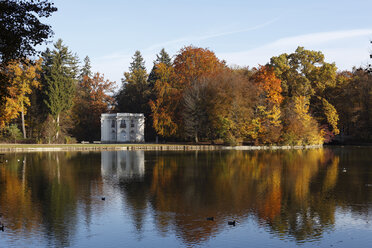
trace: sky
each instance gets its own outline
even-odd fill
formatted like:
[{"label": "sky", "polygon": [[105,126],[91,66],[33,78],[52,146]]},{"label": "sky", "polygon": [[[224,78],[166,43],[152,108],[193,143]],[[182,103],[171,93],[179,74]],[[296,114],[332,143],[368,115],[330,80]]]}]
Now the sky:
[{"label": "sky", "polygon": [[[77,54],[82,62],[85,56],[90,56],[93,72],[103,73],[106,79],[117,82],[119,87],[124,72],[128,70],[129,65],[136,50],[140,51],[145,59],[148,72],[150,72],[157,54],[163,47],[173,58],[182,47],[191,45],[213,50],[219,59],[224,60],[231,66],[245,66],[254,67],[269,62],[270,58],[285,53],[293,53],[298,46],[303,46],[309,50],[322,51],[327,62],[335,62],[339,70],[351,70],[353,66],[365,66],[372,62],[369,55],[372,50],[372,27],[371,0],[336,1],[332,0],[291,1],[269,0],[261,1],[225,0],[155,0],[53,0],[58,11],[44,21],[52,26],[54,33],[52,43],[61,38],[71,51]],[[51,42],[48,46],[53,47]]]}]

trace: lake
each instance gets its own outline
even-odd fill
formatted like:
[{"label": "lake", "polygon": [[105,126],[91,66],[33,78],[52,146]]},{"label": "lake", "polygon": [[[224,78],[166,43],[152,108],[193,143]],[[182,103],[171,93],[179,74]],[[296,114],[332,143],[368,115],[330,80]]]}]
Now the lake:
[{"label": "lake", "polygon": [[[4,232],[0,231],[0,247],[222,247],[370,247],[372,240],[372,147],[331,147],[320,149],[260,151],[196,151],[184,152],[126,151],[70,152],[8,153],[0,156],[0,220],[4,225]],[[228,225],[229,221],[235,221],[235,225]]]}]

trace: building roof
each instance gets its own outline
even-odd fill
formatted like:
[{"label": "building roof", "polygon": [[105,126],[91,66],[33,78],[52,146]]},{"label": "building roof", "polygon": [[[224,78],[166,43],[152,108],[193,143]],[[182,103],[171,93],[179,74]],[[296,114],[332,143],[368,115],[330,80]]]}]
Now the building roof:
[{"label": "building roof", "polygon": [[142,113],[114,113],[108,114],[110,113],[103,113],[105,114],[101,114],[101,118],[107,118],[124,117],[144,117],[144,114]]}]

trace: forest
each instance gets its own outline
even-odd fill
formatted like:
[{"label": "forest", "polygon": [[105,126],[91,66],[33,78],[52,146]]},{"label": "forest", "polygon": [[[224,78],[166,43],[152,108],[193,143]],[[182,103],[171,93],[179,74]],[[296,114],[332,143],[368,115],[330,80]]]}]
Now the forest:
[{"label": "forest", "polygon": [[228,66],[228,62],[220,59],[209,49],[186,45],[171,57],[164,48],[157,54],[151,71],[147,71],[140,50],[134,53],[130,66],[123,76],[119,91],[115,90],[116,83],[105,78],[103,72],[92,72],[89,56],[81,62],[77,55],[60,39],[55,42],[52,49],[48,48],[40,53],[34,47],[51,38],[53,34],[51,27],[40,22],[42,17],[48,17],[58,9],[47,1],[27,2],[26,1],[1,1],[0,81],[0,142],[41,143],[71,143],[100,140],[100,117],[102,113],[144,113],[146,119],[145,140],[152,143],[158,136],[161,141],[206,143],[236,145],[241,144],[268,144],[301,145],[331,143],[367,143],[372,141],[372,71],[370,65],[363,68],[354,68],[350,71],[339,71],[335,63],[327,63],[322,51],[312,51],[300,46],[293,52],[273,56],[267,64],[252,68],[246,67]]}]

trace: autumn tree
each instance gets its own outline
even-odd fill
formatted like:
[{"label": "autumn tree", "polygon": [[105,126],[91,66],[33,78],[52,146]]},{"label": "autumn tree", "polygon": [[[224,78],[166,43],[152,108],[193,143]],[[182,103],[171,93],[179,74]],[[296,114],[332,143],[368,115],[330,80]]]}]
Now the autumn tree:
[{"label": "autumn tree", "polygon": [[83,80],[79,83],[73,110],[75,123],[74,128],[75,137],[79,140],[87,140],[92,141],[100,139],[100,117],[102,113],[108,112],[113,105],[114,99],[112,96],[115,83],[104,79],[104,76],[99,73],[95,73],[92,78],[87,75],[84,75]]},{"label": "autumn tree", "polygon": [[277,78],[274,72],[272,67],[267,65],[265,66],[260,66],[257,71],[253,74],[252,79],[257,85],[257,89],[260,96],[258,104],[255,111],[255,117],[252,122],[255,127],[255,132],[252,132],[252,138],[255,139],[256,143],[278,143],[281,133],[282,126],[281,121],[281,104],[283,100],[281,84],[281,80]]},{"label": "autumn tree", "polygon": [[204,138],[208,136],[208,132],[210,127],[209,122],[209,117],[210,111],[208,111],[211,106],[210,99],[210,81],[206,78],[202,78],[194,82],[184,91],[182,100],[183,104],[183,110],[182,115],[184,122],[184,136],[187,138],[192,138],[196,143],[199,142],[199,138]]},{"label": "autumn tree", "polygon": [[209,93],[210,99],[208,113],[209,111],[210,134],[209,139],[223,139],[225,143],[232,145],[239,143],[246,139],[249,139],[254,131],[252,126],[252,122],[254,115],[254,108],[257,104],[258,92],[256,85],[247,78],[229,69],[230,70],[224,70],[210,77],[209,78],[210,83],[209,87],[211,92]]},{"label": "autumn tree", "polygon": [[181,88],[186,88],[199,79],[218,72],[226,67],[224,61],[220,61],[213,52],[207,49],[200,48],[189,46],[181,49],[176,56],[173,64],[177,80]]},{"label": "autumn tree", "polygon": [[154,86],[156,82],[159,78],[156,72],[157,66],[158,64],[162,63],[168,66],[170,66],[173,64],[169,55],[165,50],[164,47],[160,52],[160,53],[156,55],[156,60],[152,63],[154,64],[152,69],[149,75],[148,80],[151,90]]},{"label": "autumn tree", "polygon": [[318,121],[320,125],[326,126],[333,134],[339,134],[338,123],[338,115],[336,110],[333,105],[329,102],[330,97],[326,94],[329,89],[336,86],[336,71],[337,69],[334,63],[331,64],[324,61],[324,55],[320,52],[306,50],[302,47],[298,47],[294,53],[290,54],[282,54],[276,57],[271,57],[270,64],[274,69],[276,76],[281,80],[283,92],[282,93],[285,99],[284,104],[286,105],[290,102],[294,102],[293,98],[297,97],[309,99],[309,113]]},{"label": "autumn tree", "polygon": [[155,99],[150,101],[150,105],[153,121],[153,126],[157,133],[158,134],[164,137],[170,137],[175,136],[178,130],[178,125],[176,121],[176,110],[180,101],[179,95],[179,89],[176,88],[177,84],[175,79],[174,68],[163,63],[156,64],[156,74],[158,78],[155,83],[154,87]]},{"label": "autumn tree", "polygon": [[[147,82],[148,80],[149,94],[149,105],[151,100],[152,102],[156,101],[156,94],[155,85],[157,80],[161,79],[161,78],[157,73],[157,66],[161,63],[165,64],[166,66],[170,67],[172,64],[171,58],[164,48],[160,51],[160,53],[156,55],[156,59],[153,63],[153,67],[148,77]],[[146,118],[145,127],[147,132],[146,133],[146,139],[154,139],[156,135],[156,130],[154,129],[153,122],[154,122],[152,113]]]},{"label": "autumn tree", "polygon": [[0,119],[0,128],[4,128],[10,121],[19,117],[21,113],[22,130],[23,134],[23,138],[26,138],[25,117],[27,113],[27,107],[30,106],[30,101],[29,97],[32,92],[33,88],[36,88],[40,86],[39,79],[39,72],[41,68],[42,59],[37,60],[34,64],[29,60],[27,59],[23,62],[19,61],[15,61],[8,63],[7,67],[5,72],[9,81],[7,89],[7,94],[2,97],[2,103],[0,107],[1,116]]},{"label": "autumn tree", "polygon": [[49,114],[51,114],[54,120],[56,127],[56,138],[58,141],[60,130],[60,117],[61,113],[71,110],[76,89],[77,75],[78,71],[77,64],[79,59],[69,51],[68,47],[62,44],[62,40],[60,38],[54,45],[54,50],[46,57],[49,57],[43,67],[45,72],[44,79],[45,77],[45,86],[43,91],[45,96],[44,102],[48,110]]},{"label": "autumn tree", "polygon": [[288,104],[284,110],[285,126],[283,136],[283,143],[290,145],[310,145],[323,144],[324,140],[324,130],[321,130],[317,121],[311,116],[309,112],[310,104],[309,97],[303,96],[296,96],[289,99]]},{"label": "autumn tree", "polygon": [[[338,73],[337,77],[338,85],[327,93],[331,96],[331,101],[339,113],[340,119],[339,123],[342,136],[339,141],[344,142],[355,142],[356,140],[363,141],[367,141],[372,139],[372,132],[370,127],[372,126],[372,75],[362,68],[356,68],[352,71],[345,71]],[[345,137],[352,140],[343,140]]]},{"label": "autumn tree", "polygon": [[[174,96],[177,102],[183,99],[184,92],[191,87],[198,88],[197,82],[202,82],[203,79],[218,73],[225,69],[226,67],[224,62],[219,60],[213,52],[207,49],[200,48],[189,46],[181,49],[177,54],[175,58],[173,63],[174,73],[174,78],[175,82],[174,86],[178,95]],[[185,118],[183,106],[184,107],[188,105],[184,104],[177,104],[174,122],[176,122],[179,130],[178,136],[182,136],[184,134],[185,122]]]}]

